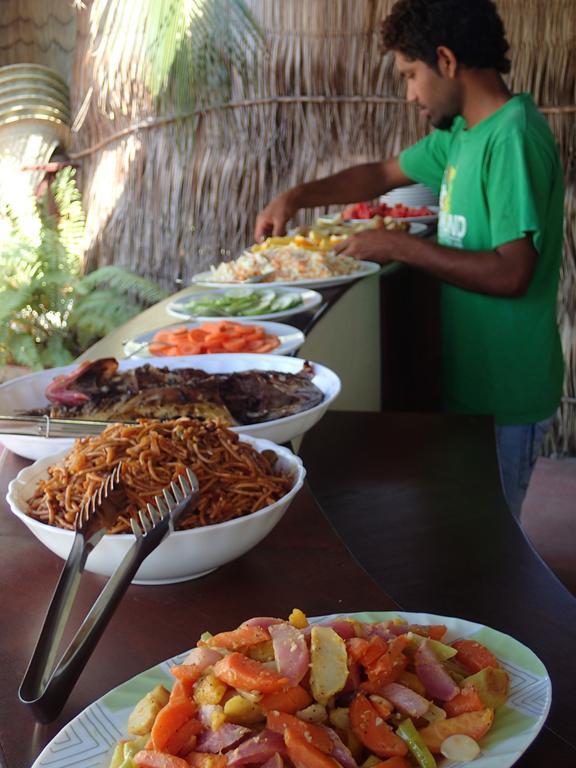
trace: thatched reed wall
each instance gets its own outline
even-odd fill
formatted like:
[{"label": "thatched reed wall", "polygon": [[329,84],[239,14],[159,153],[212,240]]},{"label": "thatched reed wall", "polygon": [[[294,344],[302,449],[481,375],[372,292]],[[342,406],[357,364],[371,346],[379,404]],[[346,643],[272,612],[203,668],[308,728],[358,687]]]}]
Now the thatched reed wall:
[{"label": "thatched reed wall", "polygon": [[70,77],[76,38],[76,12],[71,3],[65,0],[0,0],[0,66],[25,62],[39,64],[53,68],[67,81]]},{"label": "thatched reed wall", "polygon": [[[112,262],[130,267],[169,286],[219,259],[222,253],[237,253],[250,239],[256,213],[274,193],[298,181],[329,173],[355,162],[379,158],[397,151],[417,139],[425,129],[410,106],[405,104],[390,56],[382,57],[378,50],[377,22],[386,15],[394,0],[247,0],[265,34],[270,54],[259,62],[257,75],[247,88],[236,82],[231,104],[190,117],[178,125],[167,115],[155,115],[135,74],[134,60],[126,53],[110,61],[105,39],[99,39],[90,24],[91,1],[85,1],[86,9],[78,13],[78,33],[71,92],[77,115],[74,149],[82,163],[81,179],[88,216],[87,262],[93,266]],[[509,79],[513,90],[530,91],[546,114],[559,143],[566,172],[566,245],[558,310],[568,371],[564,400],[551,449],[576,452],[576,48],[576,3],[572,0],[497,0],[512,46],[513,70]],[[36,10],[42,3],[27,3]]]}]

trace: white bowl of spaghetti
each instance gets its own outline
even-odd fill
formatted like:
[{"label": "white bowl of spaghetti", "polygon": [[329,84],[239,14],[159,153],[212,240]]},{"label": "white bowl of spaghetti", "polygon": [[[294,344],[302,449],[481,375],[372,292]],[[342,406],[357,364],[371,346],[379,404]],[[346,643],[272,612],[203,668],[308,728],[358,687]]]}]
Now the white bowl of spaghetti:
[{"label": "white bowl of spaghetti", "polygon": [[[196,456],[182,449],[192,443],[185,428],[199,432],[198,424],[184,418],[167,422],[143,422],[137,426],[113,425],[97,436],[77,441],[73,449],[39,460],[21,471],[9,485],[7,500],[12,511],[42,543],[61,558],[68,557],[74,537],[73,522],[76,510],[93,492],[117,463],[122,460],[122,485],[125,489],[125,498],[118,506],[123,510],[112,533],[107,533],[88,557],[85,570],[110,576],[134,541],[134,534],[122,532],[129,529],[129,518],[189,465],[197,475],[200,483],[200,501],[196,510],[185,515],[178,530],[169,535],[143,563],[133,582],[137,584],[173,583],[199,577],[241,556],[261,541],[281,519],[304,482],[305,470],[300,459],[290,451],[267,440],[251,438],[214,425],[201,425],[202,443],[198,437]],[[165,439],[170,429],[178,433],[174,451]],[[155,454],[142,461],[142,456],[156,448]]]}]

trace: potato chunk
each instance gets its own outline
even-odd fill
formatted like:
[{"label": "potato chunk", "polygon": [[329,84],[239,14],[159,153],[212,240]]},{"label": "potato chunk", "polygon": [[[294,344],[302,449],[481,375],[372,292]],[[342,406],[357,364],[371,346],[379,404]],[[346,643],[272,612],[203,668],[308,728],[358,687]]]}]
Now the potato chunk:
[{"label": "potato chunk", "polygon": [[128,719],[128,732],[135,735],[145,735],[149,734],[158,713],[168,702],[170,694],[168,690],[162,685],[158,685],[138,702]]},{"label": "potato chunk", "polygon": [[227,685],[212,674],[208,673],[199,679],[194,688],[193,699],[198,704],[219,704],[227,690]]},{"label": "potato chunk", "polygon": [[334,695],[343,689],[348,676],[347,655],[346,646],[342,638],[330,627],[314,626],[311,631],[311,670],[310,683],[312,693],[316,701],[322,704],[327,704]]},{"label": "potato chunk", "polygon": [[262,722],[265,718],[264,712],[258,704],[250,701],[241,695],[234,695],[224,703],[224,714],[227,722],[231,722],[240,725],[251,725],[257,722]]}]

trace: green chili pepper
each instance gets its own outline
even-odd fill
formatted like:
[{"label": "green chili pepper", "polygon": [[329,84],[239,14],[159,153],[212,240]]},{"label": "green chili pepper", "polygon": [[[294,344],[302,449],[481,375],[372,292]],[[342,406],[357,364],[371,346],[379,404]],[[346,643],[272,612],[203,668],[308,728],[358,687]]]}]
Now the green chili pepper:
[{"label": "green chili pepper", "polygon": [[404,740],[412,754],[419,764],[420,768],[436,768],[437,764],[434,757],[424,742],[422,738],[416,729],[411,719],[407,718],[397,727],[397,734]]}]

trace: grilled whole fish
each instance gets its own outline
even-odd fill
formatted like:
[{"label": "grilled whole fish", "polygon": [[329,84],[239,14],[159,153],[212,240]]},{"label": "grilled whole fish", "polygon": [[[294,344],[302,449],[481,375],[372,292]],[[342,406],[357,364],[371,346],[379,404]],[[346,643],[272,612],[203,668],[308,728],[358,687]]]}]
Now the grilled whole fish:
[{"label": "grilled whole fish", "polygon": [[49,407],[25,411],[26,415],[48,415],[53,418],[73,418],[110,421],[133,420],[140,418],[176,418],[182,416],[215,419],[225,426],[259,423],[293,415],[312,408],[323,400],[323,393],[312,381],[314,374],[312,366],[306,362],[299,373],[293,374],[271,371],[252,371],[214,374],[191,368],[172,369],[145,364],[130,370],[120,371],[118,361],[112,357],[82,364],[70,374],[56,377],[48,386],[45,394],[50,403]]}]

